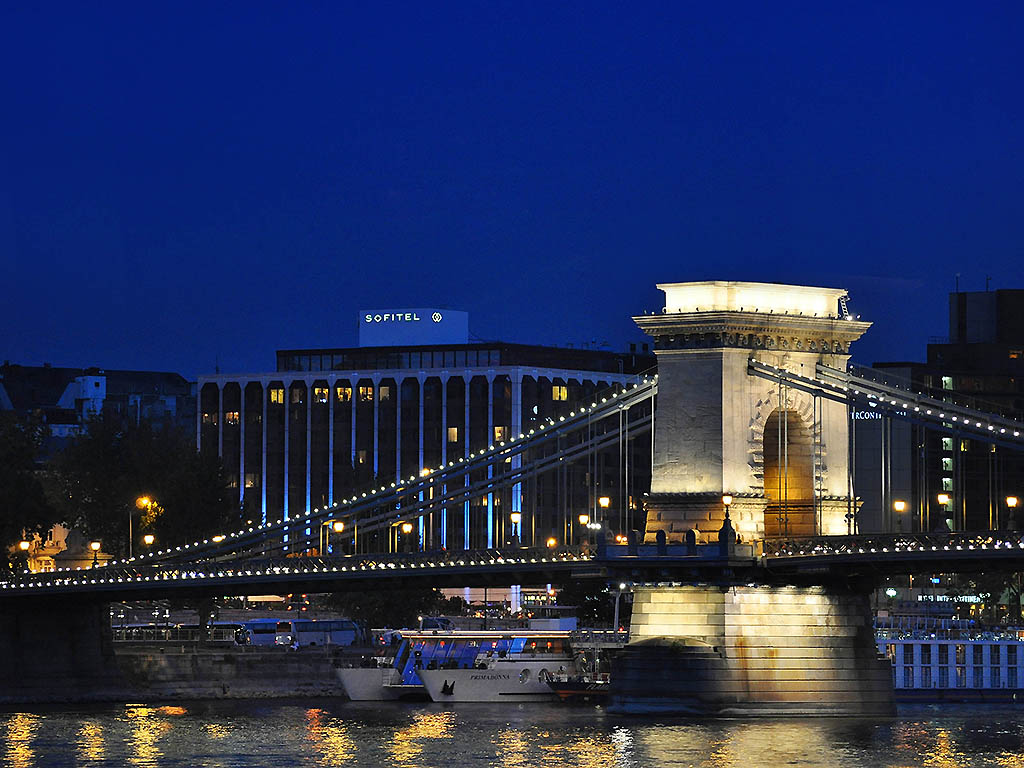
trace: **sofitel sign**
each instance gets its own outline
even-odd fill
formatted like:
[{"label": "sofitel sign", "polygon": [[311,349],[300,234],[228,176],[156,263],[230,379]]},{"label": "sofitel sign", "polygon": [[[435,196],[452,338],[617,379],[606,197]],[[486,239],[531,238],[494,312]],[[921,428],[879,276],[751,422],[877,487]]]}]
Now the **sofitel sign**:
[{"label": "sofitel sign", "polygon": [[432,307],[392,308],[383,309],[361,308],[358,315],[359,340],[360,346],[412,346],[468,343],[468,314],[462,311]]},{"label": "sofitel sign", "polygon": [[[365,314],[363,319],[365,323],[375,323],[412,322],[419,322],[421,319],[417,311],[410,311],[408,312],[396,312],[369,314]],[[436,311],[431,314],[430,318],[433,322],[437,323],[441,322],[443,318],[440,312]]]}]

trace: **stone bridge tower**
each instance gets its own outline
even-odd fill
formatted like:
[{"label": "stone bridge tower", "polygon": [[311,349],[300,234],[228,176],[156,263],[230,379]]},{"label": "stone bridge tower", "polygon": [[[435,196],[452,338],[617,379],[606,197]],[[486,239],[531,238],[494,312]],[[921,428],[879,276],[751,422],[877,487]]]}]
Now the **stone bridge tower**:
[{"label": "stone bridge tower", "polygon": [[846,290],[752,282],[707,281],[657,285],[666,294],[663,313],[633,318],[640,328],[654,338],[659,374],[652,483],[647,515],[646,538],[653,541],[657,530],[665,530],[669,541],[680,541],[691,527],[704,534],[720,529],[724,516],[723,495],[733,496],[730,517],[741,539],[848,533],[848,515],[853,509],[849,471],[849,424],[846,406],[747,373],[750,358],[813,376],[818,363],[845,371],[851,345],[871,324],[850,318],[840,306]]}]

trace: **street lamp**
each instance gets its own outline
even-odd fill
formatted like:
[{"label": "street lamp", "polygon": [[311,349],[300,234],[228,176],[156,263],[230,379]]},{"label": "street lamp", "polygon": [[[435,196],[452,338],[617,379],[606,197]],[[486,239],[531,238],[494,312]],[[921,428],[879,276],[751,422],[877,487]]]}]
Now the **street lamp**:
[{"label": "street lamp", "polygon": [[152,546],[155,541],[155,537],[152,533],[148,533],[143,536],[143,543],[147,546]]},{"label": "street lamp", "polygon": [[1008,528],[1010,524],[1015,523],[1014,519],[1014,510],[1018,505],[1019,501],[1016,496],[1008,496],[1004,499],[1009,510],[1009,519],[1007,522]]},{"label": "street lamp", "polygon": [[30,548],[30,542],[26,540],[19,541],[19,549],[23,552],[27,552]]},{"label": "street lamp", "polygon": [[519,527],[522,517],[520,512],[511,512],[509,517],[512,524],[512,532],[513,546],[519,546]]},{"label": "street lamp", "polygon": [[89,546],[93,553],[92,567],[96,568],[98,564],[98,553],[102,544],[98,541],[91,541]]},{"label": "street lamp", "polygon": [[905,511],[907,507],[907,503],[903,500],[893,500],[893,509],[897,514],[897,524],[901,531],[902,527],[900,521],[899,515]]},{"label": "street lamp", "polygon": [[343,521],[328,520],[321,524],[320,531],[320,555],[322,556],[329,550],[330,544],[329,538],[330,532],[341,533],[344,529],[344,525]]},{"label": "street lamp", "polygon": [[[146,510],[151,514],[153,508],[156,504],[155,500],[147,496],[141,496],[136,499],[135,505],[139,510]],[[133,554],[132,512],[129,508],[128,521],[128,557],[131,558]]]},{"label": "street lamp", "polygon": [[733,502],[733,497],[727,494],[722,496],[722,502],[724,507],[725,515],[725,519],[728,520],[730,519],[730,508]]},{"label": "street lamp", "polygon": [[412,542],[408,538],[413,530],[413,524],[409,521],[401,523],[400,528],[401,533],[406,537],[405,543],[408,551],[412,551]]},{"label": "street lamp", "polygon": [[[948,506],[951,502],[951,495],[947,493],[939,493],[936,498],[939,504],[945,511],[949,511]],[[953,527],[947,522],[946,526],[949,530]]]},{"label": "street lamp", "polygon": [[627,585],[624,583],[619,583],[614,606],[614,621],[613,630],[618,631],[620,625],[619,622],[619,605],[621,596]]},{"label": "street lamp", "polygon": [[598,504],[601,509],[608,509],[610,505],[610,497],[606,496],[602,496],[598,498]]},{"label": "street lamp", "polygon": [[555,548],[558,542],[556,538],[552,536],[547,539],[546,544],[548,548]]}]

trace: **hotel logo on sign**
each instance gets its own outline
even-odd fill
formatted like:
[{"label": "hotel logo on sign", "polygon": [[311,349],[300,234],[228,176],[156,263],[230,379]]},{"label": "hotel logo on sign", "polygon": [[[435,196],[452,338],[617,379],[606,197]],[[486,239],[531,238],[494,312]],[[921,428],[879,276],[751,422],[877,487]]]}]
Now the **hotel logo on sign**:
[{"label": "hotel logo on sign", "polygon": [[[415,311],[410,312],[400,312],[369,314],[364,314],[364,323],[370,323],[414,322],[420,322],[419,314]],[[434,323],[440,321],[440,313],[435,313]]]}]

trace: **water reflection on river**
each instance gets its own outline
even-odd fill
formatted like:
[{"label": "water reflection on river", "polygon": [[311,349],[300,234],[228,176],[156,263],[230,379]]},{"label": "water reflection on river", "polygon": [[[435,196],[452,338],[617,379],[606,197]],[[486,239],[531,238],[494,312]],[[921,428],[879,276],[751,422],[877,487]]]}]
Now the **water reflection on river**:
[{"label": "water reflection on river", "polygon": [[598,709],[543,705],[378,705],[313,700],[298,702],[208,702],[176,706],[118,705],[69,710],[39,708],[0,713],[0,761],[12,768],[71,766],[205,766],[215,768],[274,766],[392,766],[399,768],[470,766],[605,768],[611,766],[643,768],[662,765],[733,767],[760,765],[839,766],[992,766],[1024,768],[1024,710],[1008,708],[911,708],[892,719],[689,720],[618,717]]}]

